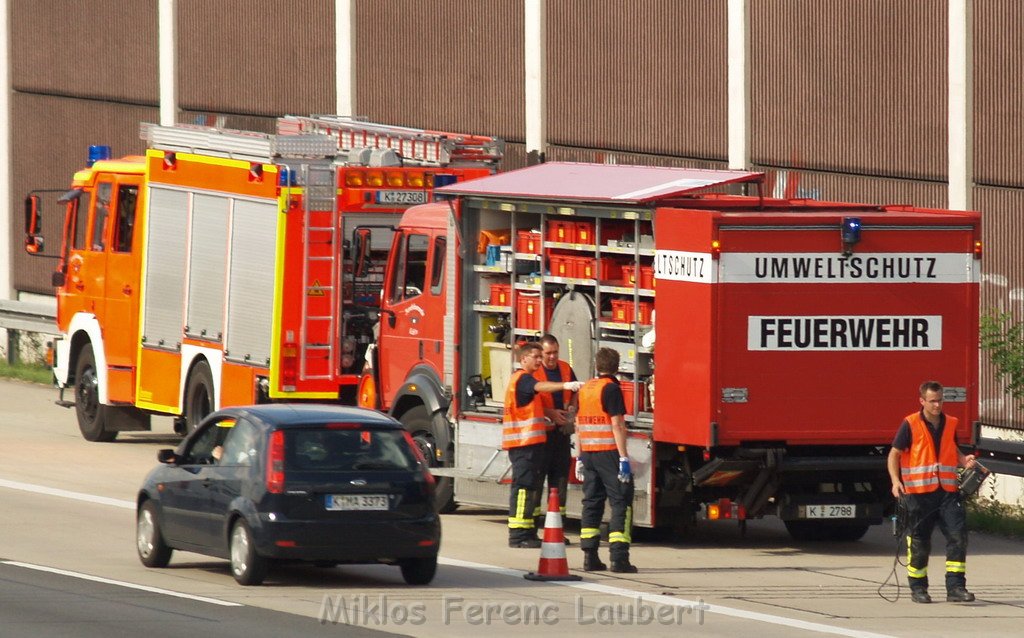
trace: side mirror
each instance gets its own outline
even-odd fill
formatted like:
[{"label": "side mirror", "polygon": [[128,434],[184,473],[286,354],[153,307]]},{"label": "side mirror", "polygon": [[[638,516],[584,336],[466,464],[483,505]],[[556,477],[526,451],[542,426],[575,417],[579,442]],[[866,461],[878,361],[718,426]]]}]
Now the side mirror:
[{"label": "side mirror", "polygon": [[353,264],[354,274],[356,278],[362,278],[367,275],[370,265],[369,258],[372,234],[370,228],[356,228],[353,234],[353,240],[351,246],[351,257]]},{"label": "side mirror", "polygon": [[157,454],[157,459],[160,463],[167,464],[173,464],[177,462],[177,458],[173,449],[160,449]]},{"label": "side mirror", "polygon": [[42,253],[44,246],[44,239],[40,232],[41,221],[40,200],[39,195],[28,195],[25,200],[25,250],[30,254],[38,254]]}]

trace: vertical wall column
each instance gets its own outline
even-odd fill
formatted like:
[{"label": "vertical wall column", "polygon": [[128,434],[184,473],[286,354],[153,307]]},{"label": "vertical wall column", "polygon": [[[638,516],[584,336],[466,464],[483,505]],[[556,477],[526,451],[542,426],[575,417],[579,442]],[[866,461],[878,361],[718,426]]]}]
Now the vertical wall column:
[{"label": "vertical wall column", "polygon": [[353,0],[335,0],[335,53],[336,75],[336,115],[351,116],[355,115],[356,103],[356,94],[354,65],[355,61],[355,23],[354,4]]},{"label": "vertical wall column", "polygon": [[525,57],[524,61],[525,81],[525,136],[528,165],[536,164],[544,161],[546,142],[546,100],[545,83],[546,79],[545,12],[546,0],[524,0],[524,45]]},{"label": "vertical wall column", "polygon": [[16,208],[13,204],[12,183],[12,147],[11,134],[12,114],[11,101],[12,91],[11,62],[10,11],[9,0],[0,0],[0,68],[0,202],[7,214],[0,214],[0,273],[0,299],[10,299],[13,294],[11,274],[13,270],[13,257],[11,253],[11,247],[14,242],[11,233],[12,223]]},{"label": "vertical wall column", "polygon": [[727,116],[728,130],[728,168],[745,170],[750,167],[750,74],[749,0],[728,0],[727,13],[727,42],[728,112]]},{"label": "vertical wall column", "polygon": [[972,0],[948,0],[948,207],[952,209],[971,209],[974,178],[973,169],[973,70]]},{"label": "vertical wall column", "polygon": [[176,56],[177,52],[176,41],[176,0],[160,0],[158,12],[158,45],[159,67],[159,100],[160,122],[161,126],[172,126],[177,123],[177,113],[178,109],[177,96],[176,71],[177,65]]}]

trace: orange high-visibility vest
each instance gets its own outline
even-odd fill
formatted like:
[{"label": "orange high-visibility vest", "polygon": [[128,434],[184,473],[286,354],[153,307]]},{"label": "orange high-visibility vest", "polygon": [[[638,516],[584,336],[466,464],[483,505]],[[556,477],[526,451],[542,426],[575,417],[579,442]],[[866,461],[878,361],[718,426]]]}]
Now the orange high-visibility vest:
[{"label": "orange high-visibility vest", "polygon": [[604,376],[588,380],[579,391],[579,409],[576,421],[576,431],[583,452],[612,451],[617,450],[612,428],[611,417],[604,411],[601,400],[602,394],[606,385],[614,381]]},{"label": "orange high-visibility vest", "polygon": [[[561,381],[566,382],[572,380],[572,370],[568,363],[559,359],[557,362]],[[539,394],[545,409],[554,409],[553,393],[544,392]],[[544,367],[542,366],[533,373],[533,377],[539,381],[544,382],[548,381]],[[572,392],[566,390],[562,390],[563,400],[563,409],[567,409],[572,397]],[[554,423],[549,422],[548,429],[553,429],[556,427]]]},{"label": "orange high-visibility vest", "polygon": [[543,405],[538,392],[531,403],[523,407],[518,407],[516,401],[516,386],[520,378],[526,374],[525,370],[520,369],[513,373],[506,391],[504,406],[502,448],[507,450],[513,448],[544,443],[546,439],[546,425],[547,421],[544,416]]},{"label": "orange high-visibility vest", "polygon": [[925,421],[918,412],[905,417],[911,429],[911,448],[901,454],[901,479],[907,493],[916,494],[933,492],[940,488],[949,492],[955,492],[958,488],[957,474],[958,456],[954,436],[959,422],[956,417],[947,416],[939,447],[939,455],[936,459],[934,441]]}]

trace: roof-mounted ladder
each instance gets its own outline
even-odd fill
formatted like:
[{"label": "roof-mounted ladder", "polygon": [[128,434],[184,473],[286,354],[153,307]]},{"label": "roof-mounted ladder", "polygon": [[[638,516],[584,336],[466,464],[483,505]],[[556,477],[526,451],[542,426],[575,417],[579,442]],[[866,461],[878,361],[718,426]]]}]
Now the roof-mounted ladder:
[{"label": "roof-mounted ladder", "polygon": [[324,133],[280,134],[276,135],[238,130],[182,124],[163,126],[143,122],[140,127],[140,138],[146,141],[150,148],[168,151],[189,153],[267,163],[272,163],[279,158],[332,159],[339,153],[335,139]]},{"label": "roof-mounted ladder", "polygon": [[425,166],[478,167],[494,168],[503,156],[504,142],[497,138],[436,131],[379,124],[342,116],[330,115],[288,116],[278,118],[278,132],[280,136],[293,135],[324,134],[336,140],[336,150],[343,152],[364,148],[391,149],[400,155],[404,163]]}]

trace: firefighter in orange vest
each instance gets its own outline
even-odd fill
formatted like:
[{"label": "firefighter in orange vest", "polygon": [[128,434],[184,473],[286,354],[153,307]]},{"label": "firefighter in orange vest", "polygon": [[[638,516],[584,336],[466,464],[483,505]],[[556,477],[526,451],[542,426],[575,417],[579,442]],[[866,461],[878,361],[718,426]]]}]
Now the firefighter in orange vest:
[{"label": "firefighter in orange vest", "polygon": [[[572,453],[571,448],[571,435],[573,431],[573,422],[577,404],[576,395],[567,391],[541,394],[548,423],[543,475],[541,481],[546,477],[548,489],[554,487],[558,489],[560,510],[562,517],[566,514],[565,506]],[[539,340],[542,347],[542,364],[533,375],[538,381],[562,382],[567,381],[577,381],[577,377],[569,364],[559,358],[559,342],[552,334],[546,334]],[[538,504],[534,514],[538,527],[543,523],[541,503]],[[542,497],[545,492],[538,484],[538,492]]]},{"label": "firefighter in orange vest", "polygon": [[637,569],[629,560],[634,490],[632,473],[626,449],[625,403],[621,388],[615,376],[619,366],[619,352],[603,346],[596,354],[595,368],[599,376],[586,382],[580,390],[576,429],[581,451],[576,467],[576,475],[583,480],[583,504],[580,537],[580,544],[584,554],[584,571],[602,571],[608,568],[598,557],[600,538],[599,526],[603,517],[606,499],[611,505],[611,514],[608,528],[611,565],[611,572],[636,573]]},{"label": "firefighter in orange vest", "polygon": [[907,511],[908,578],[912,600],[917,603],[929,603],[927,567],[931,545],[931,538],[936,522],[946,539],[946,563],[945,580],[948,602],[970,602],[975,600],[975,595],[966,589],[965,563],[968,534],[964,506],[959,492],[957,468],[974,466],[974,455],[964,455],[957,446],[955,436],[959,419],[943,414],[943,386],[937,382],[929,380],[920,386],[920,403],[923,409],[906,417],[896,434],[888,458],[888,470],[891,478],[893,496],[902,499]]},{"label": "firefighter in orange vest", "polygon": [[512,470],[512,480],[508,523],[510,548],[536,548],[542,545],[537,535],[533,513],[540,500],[538,488],[541,483],[547,430],[547,421],[540,393],[564,391],[576,392],[582,384],[577,381],[560,382],[538,381],[533,375],[541,365],[541,344],[534,342],[519,345],[516,355],[522,368],[512,374],[505,394],[504,407],[502,446],[507,451]]}]

